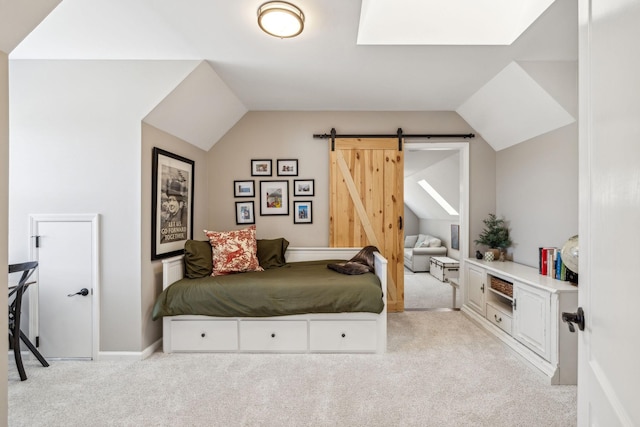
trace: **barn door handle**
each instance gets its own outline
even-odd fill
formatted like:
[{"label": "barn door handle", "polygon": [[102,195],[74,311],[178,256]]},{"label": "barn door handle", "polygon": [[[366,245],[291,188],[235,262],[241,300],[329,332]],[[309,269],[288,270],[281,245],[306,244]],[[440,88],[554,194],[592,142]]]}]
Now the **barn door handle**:
[{"label": "barn door handle", "polygon": [[399,230],[402,230],[403,228],[403,221],[402,216],[399,216],[398,220],[398,224]]},{"label": "barn door handle", "polygon": [[574,322],[582,332],[585,328],[585,320],[583,308],[579,307],[578,308],[576,313],[570,313],[562,312],[562,320],[567,323],[569,328],[570,332],[575,332]]},{"label": "barn door handle", "polygon": [[89,290],[86,288],[82,288],[81,290],[75,293],[69,294],[68,293],[68,297],[72,297],[76,295],[86,296],[89,294]]}]

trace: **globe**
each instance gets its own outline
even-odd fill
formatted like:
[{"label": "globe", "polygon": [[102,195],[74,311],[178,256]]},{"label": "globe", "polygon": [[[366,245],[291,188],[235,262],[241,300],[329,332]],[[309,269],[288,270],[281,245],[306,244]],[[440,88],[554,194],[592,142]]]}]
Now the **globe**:
[{"label": "globe", "polygon": [[577,274],[578,272],[579,244],[578,246],[578,234],[568,239],[561,249],[561,256],[562,260],[568,269]]}]

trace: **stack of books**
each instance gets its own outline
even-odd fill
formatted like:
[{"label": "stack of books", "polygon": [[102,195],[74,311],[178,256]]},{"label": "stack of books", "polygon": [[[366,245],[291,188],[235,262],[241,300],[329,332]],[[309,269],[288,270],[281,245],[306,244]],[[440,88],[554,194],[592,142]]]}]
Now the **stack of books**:
[{"label": "stack of books", "polygon": [[566,266],[562,260],[560,249],[553,247],[539,247],[539,274],[547,276],[563,281],[569,281],[573,283],[577,283],[577,274],[566,267]]}]

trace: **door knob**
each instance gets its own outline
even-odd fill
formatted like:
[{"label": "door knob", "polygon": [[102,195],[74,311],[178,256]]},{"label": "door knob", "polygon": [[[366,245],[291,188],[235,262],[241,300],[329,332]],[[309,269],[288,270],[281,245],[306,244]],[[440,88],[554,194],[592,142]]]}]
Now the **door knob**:
[{"label": "door knob", "polygon": [[585,320],[583,308],[579,307],[578,308],[576,313],[570,313],[562,312],[562,320],[567,323],[569,328],[570,332],[575,332],[574,322],[582,332],[585,327]]},{"label": "door knob", "polygon": [[68,294],[68,297],[71,297],[77,295],[86,296],[89,294],[89,290],[86,288],[82,288],[81,290],[77,292],[72,294]]}]

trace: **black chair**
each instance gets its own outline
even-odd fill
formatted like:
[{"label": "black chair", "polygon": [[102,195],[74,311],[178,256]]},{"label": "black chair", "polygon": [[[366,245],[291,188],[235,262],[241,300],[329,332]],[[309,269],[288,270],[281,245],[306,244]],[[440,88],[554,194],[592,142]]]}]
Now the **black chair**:
[{"label": "black chair", "polygon": [[27,379],[22,360],[20,348],[20,338],[24,343],[45,368],[50,366],[43,357],[20,329],[22,299],[24,294],[33,282],[26,282],[35,271],[38,265],[37,261],[23,263],[8,265],[9,274],[14,273],[22,272],[22,275],[17,285],[9,288],[9,299],[15,294],[14,300],[10,300],[9,307],[9,320],[8,325],[10,342],[13,348],[17,368],[22,381]]}]

